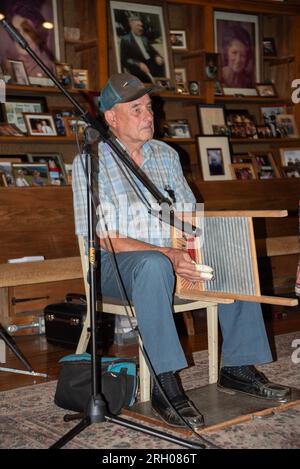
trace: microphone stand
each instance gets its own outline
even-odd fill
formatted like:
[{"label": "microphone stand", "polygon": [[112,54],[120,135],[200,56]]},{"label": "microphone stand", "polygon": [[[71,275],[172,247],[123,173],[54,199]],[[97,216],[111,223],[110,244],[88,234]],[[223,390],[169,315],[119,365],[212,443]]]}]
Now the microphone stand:
[{"label": "microphone stand", "polygon": [[[160,204],[165,203],[170,207],[171,201],[164,197],[156,187],[144,174],[140,172],[127,153],[101,120],[93,118],[90,114],[81,107],[77,100],[70,95],[44,63],[30,47],[22,35],[9,23],[4,18],[0,22],[2,26],[9,34],[33,59],[73,105],[83,120],[88,124],[84,134],[84,153],[86,157],[87,177],[87,208],[88,230],[88,247],[89,278],[90,286],[89,291],[91,334],[91,361],[92,383],[91,393],[86,410],[83,415],[77,414],[65,420],[71,420],[83,417],[80,422],[49,448],[54,449],[61,448],[91,424],[107,421],[157,437],[187,448],[198,449],[204,449],[205,445],[192,442],[148,427],[107,413],[106,404],[99,388],[99,368],[97,367],[96,342],[97,287],[96,282],[96,251],[95,220],[92,197],[93,191],[93,159],[91,155],[91,145],[101,140],[107,143],[130,170],[145,186]],[[196,227],[190,226],[188,229],[190,233],[195,233]],[[182,226],[182,222],[178,220],[179,226]],[[160,212],[159,217],[163,216]]]}]

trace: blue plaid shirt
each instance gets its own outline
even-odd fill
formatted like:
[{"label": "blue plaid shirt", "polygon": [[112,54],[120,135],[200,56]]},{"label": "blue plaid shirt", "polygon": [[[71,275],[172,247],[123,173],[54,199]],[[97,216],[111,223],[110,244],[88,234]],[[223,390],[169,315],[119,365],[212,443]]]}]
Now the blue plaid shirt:
[{"label": "blue plaid shirt", "polygon": [[[117,231],[121,235],[159,246],[170,246],[170,228],[168,224],[162,223],[154,216],[149,214],[148,209],[140,199],[134,190],[135,184],[154,209],[158,207],[154,198],[140,181],[123,164],[120,159],[116,156],[121,168],[117,164],[112,155],[113,151],[107,144],[100,142],[99,147],[99,170],[97,178],[97,193],[100,203],[97,209],[97,234],[105,233],[104,219],[109,231]],[[169,198],[173,190],[176,202],[175,206],[182,212],[182,203],[189,203],[187,211],[191,211],[195,203],[195,198],[184,177],[177,152],[165,143],[157,140],[151,140],[143,145],[143,161],[141,168],[163,195]],[[73,163],[72,182],[76,232],[77,235],[87,236],[86,191],[86,180],[80,156],[77,155]]]}]

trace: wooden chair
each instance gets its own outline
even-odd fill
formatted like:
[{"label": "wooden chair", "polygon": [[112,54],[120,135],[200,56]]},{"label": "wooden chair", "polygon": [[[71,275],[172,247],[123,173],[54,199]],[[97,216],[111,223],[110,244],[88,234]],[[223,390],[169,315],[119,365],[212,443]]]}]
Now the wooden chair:
[{"label": "wooden chair", "polygon": [[[213,384],[217,381],[218,373],[218,303],[233,303],[232,299],[221,299],[215,298],[206,300],[205,296],[199,300],[194,300],[182,299],[176,296],[174,298],[174,313],[185,312],[205,308],[207,313],[208,347],[209,369],[209,383]],[[86,351],[90,335],[89,330],[90,324],[89,285],[87,281],[88,259],[85,250],[84,239],[80,235],[78,238],[87,300],[87,315],[77,347],[76,353],[82,353]],[[150,399],[150,374],[140,349],[139,354],[140,384],[140,398],[142,402],[146,401]],[[97,310],[112,314],[123,315],[127,314],[127,308],[118,300],[114,298],[105,298],[97,304]]]}]

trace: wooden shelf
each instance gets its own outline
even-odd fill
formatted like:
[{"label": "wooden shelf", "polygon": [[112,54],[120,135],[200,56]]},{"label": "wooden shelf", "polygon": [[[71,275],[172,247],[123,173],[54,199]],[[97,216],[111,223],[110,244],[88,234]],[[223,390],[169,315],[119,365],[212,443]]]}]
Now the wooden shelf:
[{"label": "wooden shelf", "polygon": [[286,99],[278,97],[272,97],[250,96],[243,96],[226,95],[222,96],[215,96],[215,102],[229,102],[246,103],[244,102],[251,103],[260,103],[281,104],[290,104],[290,99]]},{"label": "wooden shelf", "polygon": [[41,136],[28,136],[24,135],[24,136],[17,137],[13,136],[1,136],[0,139],[0,143],[21,143],[23,144],[36,142],[41,143],[41,142],[54,143],[73,143],[77,142],[75,137],[52,136],[39,137]]},{"label": "wooden shelf", "polygon": [[241,144],[261,144],[259,143],[266,144],[273,144],[275,143],[279,145],[281,144],[292,143],[300,143],[300,137],[298,138],[276,138],[271,137],[269,138],[256,138],[258,139],[250,138],[230,138],[230,142],[234,144],[236,143]]},{"label": "wooden shelf", "polygon": [[[6,91],[8,95],[15,94],[15,93],[30,94],[61,94],[61,90],[60,90],[55,86],[51,87],[37,86],[20,85],[12,84],[7,84],[6,87]],[[67,89],[68,92],[74,94],[88,93],[89,92],[93,90],[79,89]]]},{"label": "wooden shelf", "polygon": [[165,137],[159,139],[167,143],[172,143],[189,144],[194,144],[195,142],[195,138],[179,138]]},{"label": "wooden shelf", "polygon": [[264,56],[263,59],[264,61],[269,63],[269,66],[274,66],[291,63],[295,61],[295,56],[293,55],[288,55],[290,56],[278,57],[272,57]]},{"label": "wooden shelf", "polygon": [[185,101],[189,103],[200,103],[205,101],[204,97],[200,95],[195,95],[181,94],[169,92],[153,92],[152,94],[151,92],[151,97],[157,97],[167,101],[173,101],[171,100],[180,101]]}]

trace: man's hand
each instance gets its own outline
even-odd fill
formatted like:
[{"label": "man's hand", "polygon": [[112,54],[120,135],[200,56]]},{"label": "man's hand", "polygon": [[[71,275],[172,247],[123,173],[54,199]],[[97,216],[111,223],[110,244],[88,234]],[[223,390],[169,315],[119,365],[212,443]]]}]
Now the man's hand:
[{"label": "man's hand", "polygon": [[210,272],[208,272],[204,265],[203,267],[198,265],[193,261],[188,253],[182,250],[178,249],[170,248],[165,253],[172,263],[175,273],[179,275],[189,281],[193,282],[202,281],[206,281],[212,278],[212,268]]}]

